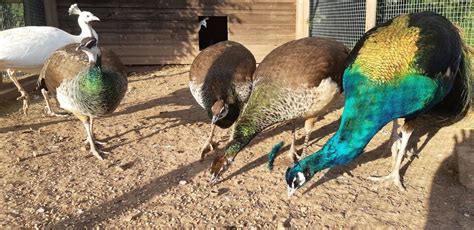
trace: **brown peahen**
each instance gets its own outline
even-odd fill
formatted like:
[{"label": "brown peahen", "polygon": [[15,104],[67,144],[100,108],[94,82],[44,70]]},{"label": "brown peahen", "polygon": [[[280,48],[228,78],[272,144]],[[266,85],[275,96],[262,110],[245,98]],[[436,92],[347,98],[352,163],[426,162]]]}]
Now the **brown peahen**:
[{"label": "brown peahen", "polygon": [[241,109],[250,95],[252,87],[252,76],[256,67],[256,62],[254,57],[250,51],[242,45],[236,42],[230,41],[223,41],[206,48],[196,57],[191,66],[189,78],[189,85],[191,93],[200,106],[204,108],[211,119],[211,131],[209,136],[200,151],[202,158],[208,147],[213,150],[212,139],[216,124],[221,128],[228,128],[233,124],[239,115]]},{"label": "brown peahen", "polygon": [[[215,159],[211,167],[212,181],[217,181],[219,176],[227,169],[236,156],[254,137],[265,129],[275,124],[301,118],[305,120],[305,129],[306,133],[303,154],[306,150],[309,139],[309,135],[318,116],[324,113],[329,105],[336,99],[341,92],[341,78],[344,67],[344,63],[349,51],[342,43],[326,38],[310,37],[286,43],[277,48],[265,57],[256,70],[254,76],[254,86],[250,97],[235,125],[232,140],[227,146],[223,154],[219,154]],[[295,142],[294,134],[290,153],[292,157],[296,157]]]},{"label": "brown peahen", "polygon": [[[63,74],[58,74],[44,75],[44,81],[49,90],[56,90],[56,96],[61,108],[62,108],[72,113],[81,120],[85,128],[87,136],[86,142],[90,144],[90,152],[99,159],[103,159],[101,153],[95,144],[104,144],[95,140],[93,129],[93,119],[111,114],[117,108],[124,96],[127,89],[127,77],[120,70],[120,65],[115,68],[102,68],[101,61],[101,53],[95,38],[90,37],[82,40],[81,44],[76,48],[86,54],[88,58],[88,64],[78,73],[69,75]],[[75,63],[67,62],[62,65],[56,66],[46,65],[41,72],[47,73],[49,68],[63,67],[68,70],[68,65],[72,65]]]}]

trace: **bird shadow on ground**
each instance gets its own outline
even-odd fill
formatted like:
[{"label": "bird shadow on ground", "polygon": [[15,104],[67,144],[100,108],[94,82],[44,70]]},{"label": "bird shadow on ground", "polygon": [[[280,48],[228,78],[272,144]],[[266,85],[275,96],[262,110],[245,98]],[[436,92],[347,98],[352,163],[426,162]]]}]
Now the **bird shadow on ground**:
[{"label": "bird shadow on ground", "polygon": [[465,187],[459,183],[458,168],[458,163],[457,154],[466,154],[466,151],[472,151],[474,144],[474,130],[465,129],[460,135],[454,136],[455,144],[452,153],[441,164],[435,175],[434,175],[429,197],[429,204],[428,219],[424,229],[467,229],[472,228],[474,213],[474,197],[472,191]]},{"label": "bird shadow on ground", "polygon": [[209,162],[212,156],[208,156],[201,160],[195,161],[183,167],[178,168],[158,177],[147,184],[108,201],[98,206],[88,210],[79,215],[58,222],[46,227],[52,229],[62,229],[68,226],[74,226],[74,228],[88,229],[93,228],[96,224],[122,214],[129,210],[137,207],[151,199],[155,196],[160,194],[171,188],[179,185],[179,181],[183,180],[190,181],[199,173],[207,169],[207,164],[202,162]]},{"label": "bird shadow on ground", "polygon": [[[262,156],[255,160],[247,164],[223,179],[219,183],[232,179],[234,177],[247,172],[268,162],[268,158],[267,154],[263,154]],[[310,136],[310,140],[312,140],[309,145],[310,145],[316,142],[320,139],[332,133],[337,129],[340,120],[336,120],[312,132]],[[261,137],[257,140],[252,141],[246,148],[256,144],[261,140],[277,135],[285,131],[290,131],[293,127],[290,123],[286,125],[282,126],[272,129],[267,132],[263,133]],[[288,144],[278,152],[276,157],[285,153],[290,150],[290,144]],[[296,144],[304,142],[304,136],[297,140]]]},{"label": "bird shadow on ground", "polygon": [[[368,152],[363,152],[357,159],[350,163],[346,165],[341,166],[337,166],[328,170],[319,180],[315,182],[307,189],[302,193],[305,194],[309,192],[319,186],[327,182],[337,178],[345,172],[349,173],[354,169],[361,165],[375,160],[381,158],[391,157],[391,152],[389,144],[392,141],[387,140],[376,148]],[[423,125],[417,127],[414,131],[410,138],[409,142],[408,149],[413,149],[415,154],[410,157],[404,156],[404,162],[408,157],[408,161],[401,166],[400,171],[400,178],[403,185],[403,178],[408,168],[411,164],[417,157],[417,154],[421,152],[426,145],[435,135],[439,131],[441,127],[432,127]],[[417,148],[417,144],[425,134],[427,136],[424,142]],[[391,167],[391,165],[387,165],[387,169]],[[375,175],[367,175],[367,177],[373,176]]]},{"label": "bird shadow on ground", "polygon": [[153,74],[149,77],[144,78],[132,79],[127,82],[131,83],[129,82],[135,82],[148,80],[156,78],[167,77],[172,77],[188,73],[190,71],[188,70],[183,70],[183,71],[176,73],[168,74],[170,73],[158,74]]},{"label": "bird shadow on ground", "polygon": [[[142,125],[127,130],[121,133],[105,138],[104,141],[108,141],[125,135],[134,132],[140,132],[141,130],[155,128],[153,132],[132,140],[126,142],[122,142],[107,149],[109,151],[121,146],[134,142],[139,142],[147,138],[149,138],[159,133],[171,128],[196,122],[205,121],[207,117],[204,110],[197,105],[194,101],[191,94],[187,88],[181,88],[163,97],[161,97],[126,107],[124,110],[118,112],[113,116],[122,116],[152,108],[161,109],[159,108],[166,105],[189,106],[189,108],[169,111],[161,110],[158,115],[154,115],[142,118]],[[167,125],[164,127],[160,127],[163,125]],[[158,122],[154,120],[159,119]]]},{"label": "bird shadow on ground", "polygon": [[186,106],[190,106],[195,107],[196,105],[188,88],[184,87],[177,90],[167,95],[162,97],[158,97],[154,99],[144,101],[128,106],[124,109],[115,113],[114,112],[114,116],[127,115],[137,112],[153,108],[160,109],[160,106],[169,105]]}]

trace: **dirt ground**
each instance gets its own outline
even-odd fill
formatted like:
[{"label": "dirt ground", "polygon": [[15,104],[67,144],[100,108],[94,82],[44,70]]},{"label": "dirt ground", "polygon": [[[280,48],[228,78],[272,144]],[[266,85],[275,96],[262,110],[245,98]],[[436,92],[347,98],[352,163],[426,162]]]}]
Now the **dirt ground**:
[{"label": "dirt ground", "polygon": [[[0,228],[10,227],[83,228],[103,227],[136,228],[170,227],[270,229],[279,228],[355,228],[434,229],[471,229],[474,224],[474,192],[467,189],[458,182],[454,154],[457,145],[474,146],[474,113],[455,125],[440,129],[427,125],[415,131],[413,147],[420,152],[419,158],[405,159],[401,175],[408,192],[403,193],[393,186],[385,187],[367,180],[367,176],[387,174],[390,168],[390,154],[387,146],[391,125],[386,127],[371,141],[362,155],[351,164],[320,173],[294,196],[288,200],[283,174],[290,163],[286,156],[290,140],[290,125],[282,125],[261,134],[239,154],[231,168],[223,177],[222,182],[212,187],[208,185],[209,174],[207,170],[214,156],[210,154],[201,162],[197,151],[209,133],[209,119],[192,97],[188,89],[187,66],[175,66],[131,74],[129,81],[129,90],[122,104],[112,116],[97,120],[95,127],[96,137],[109,142],[104,149],[111,152],[102,162],[90,155],[82,143],[85,138],[82,124],[74,117],[62,118],[47,117],[43,111],[44,101],[36,93],[28,117],[19,112],[21,103],[14,101],[0,102]],[[342,110],[340,108],[325,116],[312,134],[311,151],[317,151],[336,130]],[[267,154],[272,145],[282,140],[286,142],[272,172],[267,170]],[[220,149],[224,147],[231,130],[216,130]],[[297,132],[300,137],[304,134],[302,129]]]}]

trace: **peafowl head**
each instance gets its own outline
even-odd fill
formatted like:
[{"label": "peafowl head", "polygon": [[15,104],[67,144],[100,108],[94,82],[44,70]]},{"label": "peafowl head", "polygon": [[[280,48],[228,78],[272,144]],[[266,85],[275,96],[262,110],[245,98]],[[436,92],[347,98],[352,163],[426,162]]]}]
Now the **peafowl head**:
[{"label": "peafowl head", "polygon": [[228,114],[229,110],[229,106],[221,99],[215,102],[211,108],[212,114],[212,123],[214,124],[218,121],[223,118]]},{"label": "peafowl head", "polygon": [[87,55],[89,59],[89,63],[96,63],[98,59],[100,56],[101,52],[98,46],[97,45],[97,39],[93,37],[88,37],[83,39],[82,38],[80,45],[75,49],[78,51],[80,50],[86,54],[88,54]]},{"label": "peafowl head", "polygon": [[68,11],[69,15],[79,15],[78,22],[83,22],[87,24],[88,24],[93,21],[100,21],[100,19],[92,14],[91,12],[87,11],[82,11],[78,8],[77,4],[72,4],[69,9]]},{"label": "peafowl head", "polygon": [[311,176],[309,170],[305,170],[301,167],[300,163],[297,162],[293,164],[293,166],[288,168],[285,175],[286,182],[288,187],[287,186],[288,192],[288,197],[290,197],[294,194],[296,190],[305,184],[305,182],[309,180]]}]

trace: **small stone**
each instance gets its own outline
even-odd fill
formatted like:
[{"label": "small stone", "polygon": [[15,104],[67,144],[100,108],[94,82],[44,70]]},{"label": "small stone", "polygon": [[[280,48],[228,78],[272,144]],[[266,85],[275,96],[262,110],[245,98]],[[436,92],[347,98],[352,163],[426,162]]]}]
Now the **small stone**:
[{"label": "small stone", "polygon": [[181,185],[186,185],[187,183],[187,181],[185,180],[180,180],[179,183]]},{"label": "small stone", "polygon": [[121,172],[125,171],[125,170],[122,166],[118,165],[114,167],[116,168],[116,169]]},{"label": "small stone", "polygon": [[86,151],[87,150],[86,147],[83,146],[79,149],[82,151]]},{"label": "small stone", "polygon": [[210,195],[214,197],[219,195],[219,191],[217,189],[213,189],[210,191]]},{"label": "small stone", "polygon": [[124,221],[129,222],[137,219],[141,214],[141,212],[137,211],[139,212],[134,212],[128,215],[123,218]]},{"label": "small stone", "polygon": [[78,209],[77,212],[77,214],[82,214],[84,211],[82,209]]},{"label": "small stone", "polygon": [[464,213],[464,216],[468,218],[470,217],[470,214],[468,213]]},{"label": "small stone", "polygon": [[307,207],[301,207],[300,210],[301,212],[306,213],[308,209]]},{"label": "small stone", "polygon": [[42,207],[39,208],[35,211],[38,213],[44,213],[45,211],[46,210]]}]

